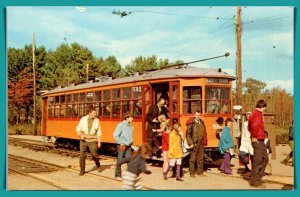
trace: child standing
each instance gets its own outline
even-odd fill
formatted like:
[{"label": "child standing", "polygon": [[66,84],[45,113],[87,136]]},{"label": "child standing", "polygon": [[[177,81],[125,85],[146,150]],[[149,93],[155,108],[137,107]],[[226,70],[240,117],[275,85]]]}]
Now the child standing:
[{"label": "child standing", "polygon": [[240,156],[240,160],[245,167],[245,173],[250,172],[252,172],[251,171],[248,166],[248,163],[250,163],[250,161],[253,155],[253,149],[251,141],[251,135],[248,129],[248,122],[251,112],[247,112],[246,115],[246,120],[243,124],[242,130],[241,141],[241,145],[239,150]]},{"label": "child standing", "polygon": [[224,159],[220,169],[221,170],[225,172],[225,174],[231,175],[232,169],[231,171],[230,163],[231,157],[235,154],[231,151],[233,150],[234,152],[234,142],[232,136],[231,137],[230,126],[231,126],[233,121],[231,118],[227,118],[225,122],[225,126],[222,131],[220,139],[218,146],[219,152],[222,154],[224,154]]},{"label": "child standing", "polygon": [[167,169],[169,160],[168,158],[169,142],[169,136],[170,130],[168,129],[164,131],[162,135],[162,143],[163,159],[164,163],[163,161],[163,166],[162,170],[164,173]]},{"label": "child standing", "polygon": [[164,114],[160,114],[158,117],[158,121],[160,122],[160,128],[158,129],[153,129],[153,132],[156,133],[153,138],[153,141],[155,145],[156,149],[156,154],[159,158],[161,155],[162,151],[162,147],[161,143],[162,139],[162,133],[168,129],[168,120]]},{"label": "child standing", "polygon": [[270,144],[270,141],[268,137],[268,133],[269,132],[265,131],[265,137],[264,142],[266,147],[269,160],[265,170],[265,174],[268,175],[272,175],[272,167],[271,163],[272,151]]},{"label": "child standing", "polygon": [[168,172],[175,166],[176,163],[176,180],[179,181],[183,181],[183,180],[180,176],[182,160],[183,155],[182,148],[182,139],[180,133],[180,129],[181,125],[179,123],[175,123],[174,125],[174,129],[170,132],[169,137],[169,151],[168,149],[169,164],[165,172],[164,173],[164,179],[167,180],[167,176]]},{"label": "child standing", "polygon": [[120,166],[125,163],[128,163],[128,167],[126,171],[122,173],[122,188],[125,190],[138,190],[142,189],[142,187],[140,183],[140,179],[139,175],[142,171],[143,172],[147,174],[151,174],[151,171],[150,171],[146,169],[145,158],[151,155],[152,151],[151,152],[151,147],[147,144],[142,144],[138,150],[133,152],[132,156],[128,158],[125,158],[117,163],[117,166]]}]

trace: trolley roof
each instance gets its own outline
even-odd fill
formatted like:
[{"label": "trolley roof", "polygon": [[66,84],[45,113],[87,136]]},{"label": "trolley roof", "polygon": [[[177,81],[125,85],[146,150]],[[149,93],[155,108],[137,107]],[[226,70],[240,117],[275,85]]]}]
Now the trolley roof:
[{"label": "trolley roof", "polygon": [[49,94],[62,92],[66,91],[70,91],[83,89],[96,87],[128,83],[133,82],[162,79],[179,78],[203,78],[201,77],[210,78],[208,77],[215,78],[225,78],[235,80],[235,77],[227,73],[222,71],[220,68],[216,69],[208,68],[201,68],[193,67],[187,66],[189,67],[184,67],[164,69],[149,72],[141,74],[137,73],[131,76],[120,78],[112,79],[107,77],[107,79],[99,82],[89,82],[76,85],[73,85],[65,87],[59,87],[42,94],[43,96]]}]

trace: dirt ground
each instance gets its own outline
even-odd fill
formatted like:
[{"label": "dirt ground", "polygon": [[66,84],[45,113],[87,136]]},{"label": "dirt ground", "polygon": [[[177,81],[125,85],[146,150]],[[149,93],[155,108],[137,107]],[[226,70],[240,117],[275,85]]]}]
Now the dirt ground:
[{"label": "dirt ground", "polygon": [[[221,174],[218,169],[218,166],[210,166],[205,174],[205,177],[201,177],[191,178],[188,172],[188,168],[184,168],[184,182],[179,182],[172,178],[163,181],[162,171],[161,167],[148,164],[147,168],[153,172],[149,175],[142,174],[142,185],[148,188],[158,190],[254,190],[249,184],[247,176],[240,173],[243,167],[238,164],[238,158],[233,158],[231,162],[233,171],[233,175],[229,175]],[[121,190],[121,182],[112,182],[102,179],[90,177],[85,175],[81,177],[74,173],[60,172],[44,173],[36,175],[54,182],[67,190]],[[288,145],[280,145],[276,147],[277,159],[272,161],[272,175],[264,177],[266,188],[268,190],[272,190],[293,189],[294,181],[294,168],[290,165],[284,165],[280,162],[288,154],[290,150]],[[62,157],[53,153],[37,152],[19,147],[8,145],[8,153],[25,157],[36,159],[69,167],[76,169],[79,169],[79,158]],[[24,179],[18,175],[9,173],[7,177],[7,190],[50,190],[54,189],[42,183],[39,184],[37,181],[27,181],[24,185]],[[110,178],[114,178],[115,160],[111,159],[112,160],[103,160],[101,163],[103,170],[100,175]],[[86,161],[86,170],[91,172],[87,174],[98,174],[98,172],[93,171],[94,165],[93,161]],[[125,164],[121,168],[126,169]]]}]

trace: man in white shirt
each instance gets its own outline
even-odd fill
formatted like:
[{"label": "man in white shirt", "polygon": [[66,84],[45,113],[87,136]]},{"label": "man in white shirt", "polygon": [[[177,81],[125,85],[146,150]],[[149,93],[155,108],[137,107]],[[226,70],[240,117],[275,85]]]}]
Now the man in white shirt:
[{"label": "man in white shirt", "polygon": [[97,149],[101,147],[101,129],[100,125],[99,120],[96,116],[96,110],[93,108],[89,110],[89,114],[81,118],[81,119],[77,127],[76,126],[76,131],[80,139],[80,171],[79,176],[81,176],[85,174],[85,161],[89,150],[95,163],[98,171],[99,172],[101,171],[99,159],[99,157],[97,153]]}]

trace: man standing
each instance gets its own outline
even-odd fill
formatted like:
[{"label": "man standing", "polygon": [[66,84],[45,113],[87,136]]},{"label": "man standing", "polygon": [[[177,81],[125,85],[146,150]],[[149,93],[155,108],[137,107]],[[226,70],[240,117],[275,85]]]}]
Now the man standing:
[{"label": "man standing", "polygon": [[85,174],[85,160],[89,150],[95,163],[98,171],[99,172],[101,171],[99,159],[99,157],[97,153],[97,148],[101,148],[101,130],[99,120],[96,116],[96,110],[93,108],[91,108],[88,115],[82,117],[77,127],[76,126],[76,131],[80,139],[80,171],[79,176],[81,176]]},{"label": "man standing", "polygon": [[191,153],[189,163],[189,167],[190,175],[191,177],[195,177],[195,173],[196,173],[200,176],[204,176],[203,164],[204,160],[204,148],[207,144],[207,138],[206,127],[204,123],[200,118],[200,110],[196,110],[194,114],[194,118],[190,118],[187,122],[187,142],[191,149]]},{"label": "man standing", "polygon": [[254,109],[249,118],[248,125],[249,130],[251,134],[251,138],[252,146],[254,150],[253,161],[253,168],[251,174],[251,179],[250,184],[252,187],[261,188],[265,188],[265,187],[262,183],[262,178],[264,174],[266,166],[267,166],[268,162],[268,156],[266,147],[264,142],[265,136],[265,131],[263,117],[263,113],[267,106],[266,102],[263,100],[259,100],[256,104],[256,109]]},{"label": "man standing", "polygon": [[283,160],[282,163],[287,164],[288,164],[288,162],[291,158],[292,160],[292,166],[294,166],[294,161],[293,157],[294,151],[294,121],[292,121],[292,125],[289,128],[289,145],[291,149],[291,152],[287,155],[286,159]]},{"label": "man standing", "polygon": [[[124,121],[120,122],[117,126],[113,134],[114,138],[118,145],[118,149],[117,164],[121,162],[121,161],[124,157],[126,158],[131,157],[131,146],[133,142],[133,132],[134,130],[132,125],[133,117],[131,113],[127,111],[124,117]],[[115,173],[115,177],[117,180],[121,180],[121,174],[122,174],[120,165],[116,165]]]},{"label": "man standing", "polygon": [[153,130],[155,130],[159,129],[160,125],[160,123],[158,119],[158,117],[163,111],[164,113],[163,106],[164,106],[166,102],[165,98],[161,97],[158,101],[157,104],[150,107],[147,114],[147,123],[148,121],[147,130],[147,136],[149,145],[152,146],[153,137],[154,135]]}]

